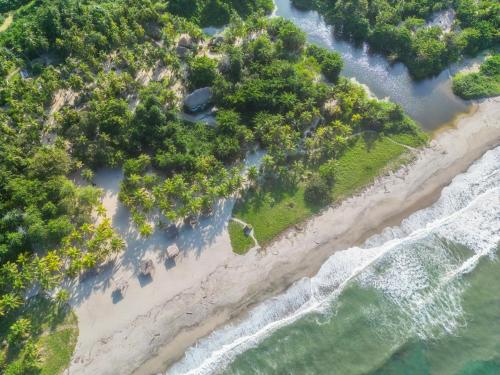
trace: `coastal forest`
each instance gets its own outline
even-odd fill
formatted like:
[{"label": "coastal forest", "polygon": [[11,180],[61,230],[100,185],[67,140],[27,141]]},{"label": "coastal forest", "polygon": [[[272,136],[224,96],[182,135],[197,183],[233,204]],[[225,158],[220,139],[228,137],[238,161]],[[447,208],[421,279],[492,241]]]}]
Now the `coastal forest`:
[{"label": "coastal forest", "polygon": [[[233,215],[251,223],[263,245],[287,228],[371,182],[379,173],[408,162],[407,151],[424,145],[428,138],[399,105],[371,98],[363,87],[341,76],[343,64],[340,55],[306,42],[306,35],[290,21],[267,17],[273,10],[272,0],[15,0],[0,0],[0,277],[0,372],[7,375],[60,373],[69,363],[78,333],[76,318],[69,307],[72,285],[91,275],[126,247],[101,203],[103,192],[94,182],[95,172],[105,167],[122,168],[124,176],[118,198],[129,210],[138,234],[146,238],[163,225],[181,225],[210,217],[217,202],[235,195],[240,197]],[[436,73],[463,54],[472,55],[499,42],[499,3],[494,1],[419,2],[363,1],[294,1],[299,7],[317,7],[349,36],[406,63],[417,79]],[[451,5],[461,25],[445,35],[434,28],[422,28],[426,17]],[[236,252],[244,253],[250,245],[233,224],[230,229]],[[259,149],[265,154],[259,167],[244,168],[245,156]],[[488,60],[480,74],[498,74],[498,58]],[[188,106],[186,97],[204,92],[206,97],[195,107]],[[192,113],[208,111],[214,123],[192,120]],[[205,26],[227,26],[223,32],[213,37],[202,31]],[[164,220],[160,223],[150,220],[158,212]]]},{"label": "coastal forest", "polygon": [[[356,42],[367,42],[372,49],[387,56],[390,60],[403,62],[408,68],[413,77],[421,79],[438,74],[450,64],[465,56],[474,56],[483,50],[500,44],[500,2],[493,0],[446,0],[442,1],[424,0],[408,0],[404,1],[384,0],[369,1],[365,0],[292,0],[293,4],[302,9],[316,9],[324,16],[326,21],[335,26],[335,32]],[[454,18],[453,22],[443,29],[442,25],[430,22],[435,13],[451,11]]]}]

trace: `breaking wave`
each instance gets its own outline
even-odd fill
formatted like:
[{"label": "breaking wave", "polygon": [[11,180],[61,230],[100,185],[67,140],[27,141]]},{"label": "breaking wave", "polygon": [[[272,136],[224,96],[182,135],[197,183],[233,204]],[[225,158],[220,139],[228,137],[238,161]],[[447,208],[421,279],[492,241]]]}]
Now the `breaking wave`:
[{"label": "breaking wave", "polygon": [[427,339],[454,332],[459,327],[467,324],[461,304],[461,295],[467,284],[462,275],[472,271],[482,257],[495,257],[500,239],[500,147],[488,152],[465,173],[456,177],[450,185],[443,190],[440,199],[430,207],[417,212],[405,219],[400,226],[387,228],[379,235],[371,237],[362,248],[355,247],[336,253],[325,262],[316,276],[298,281],[284,293],[261,304],[250,312],[246,319],[218,330],[200,341],[186,352],[184,359],[174,365],[166,374],[212,374],[221,372],[240,354],[257,345],[264,339],[280,328],[288,325],[310,313],[332,314],[334,320],[335,303],[345,289],[354,284],[362,288],[369,288],[382,294],[393,306],[397,306],[397,313],[382,319],[378,317],[377,324],[381,333],[408,338],[415,337]]}]

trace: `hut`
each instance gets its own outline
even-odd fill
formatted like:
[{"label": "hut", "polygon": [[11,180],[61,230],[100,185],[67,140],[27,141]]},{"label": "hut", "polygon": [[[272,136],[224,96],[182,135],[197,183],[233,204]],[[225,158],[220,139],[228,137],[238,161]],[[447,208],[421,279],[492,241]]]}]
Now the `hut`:
[{"label": "hut", "polygon": [[185,109],[192,113],[200,111],[205,109],[211,103],[213,96],[213,92],[211,87],[205,87],[194,90],[193,92],[186,96],[183,102]]},{"label": "hut", "polygon": [[167,257],[170,259],[175,259],[180,253],[180,251],[177,245],[173,244],[173,245],[167,247],[166,252]]},{"label": "hut", "polygon": [[245,235],[246,236],[250,236],[252,232],[253,228],[249,225],[245,225],[245,226],[243,230],[243,231]]},{"label": "hut", "polygon": [[119,280],[116,284],[116,286],[114,292],[119,295],[123,297],[128,287],[128,282],[125,280]]},{"label": "hut", "polygon": [[140,268],[141,274],[144,276],[150,276],[154,269],[154,265],[152,260],[150,259],[146,260],[141,261]]}]

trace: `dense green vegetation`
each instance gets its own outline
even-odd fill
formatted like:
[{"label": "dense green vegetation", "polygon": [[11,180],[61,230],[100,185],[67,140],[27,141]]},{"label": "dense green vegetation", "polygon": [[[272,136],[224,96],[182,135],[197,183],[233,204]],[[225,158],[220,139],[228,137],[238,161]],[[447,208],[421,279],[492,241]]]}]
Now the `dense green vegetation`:
[{"label": "dense green vegetation", "polygon": [[187,18],[197,23],[202,26],[221,26],[229,23],[231,16],[238,15],[241,17],[246,17],[258,11],[265,13],[270,13],[274,6],[272,0],[170,0],[168,3],[168,11],[173,14]]},{"label": "dense green vegetation", "polygon": [[253,239],[249,236],[245,235],[243,229],[244,229],[242,225],[236,222],[231,220],[228,225],[228,230],[233,251],[237,254],[243,255],[255,245]]},{"label": "dense green vegetation", "polygon": [[[0,259],[0,336],[14,338],[2,342],[0,349],[5,354],[0,363],[0,372],[8,374],[57,373],[68,364],[74,345],[75,333],[61,331],[48,336],[23,317],[29,312],[32,300],[26,295],[52,293],[56,297],[48,302],[51,306],[64,306],[69,296],[65,290],[53,292],[64,278],[78,276],[99,265],[124,247],[124,242],[115,233],[100,203],[101,191],[92,185],[93,173],[98,167],[123,165],[126,176],[120,196],[131,209],[143,235],[147,235],[151,229],[142,214],[148,202],[142,195],[153,184],[158,201],[154,203],[177,219],[202,208],[209,212],[210,205],[217,197],[226,196],[238,188],[240,179],[237,168],[228,170],[227,164],[242,154],[242,145],[251,140],[249,132],[238,123],[238,114],[219,112],[221,126],[216,129],[181,122],[177,118],[179,90],[192,85],[206,59],[187,61],[193,72],[190,82],[184,79],[175,47],[180,33],[188,33],[196,45],[203,40],[202,32],[194,22],[202,22],[194,16],[191,21],[169,14],[165,2],[143,0],[81,1],[73,0],[37,0],[30,2],[2,2],[3,6],[14,12],[14,22],[0,34]],[[258,2],[250,7],[248,2],[224,2],[231,5],[231,13],[244,15],[259,9],[266,10],[269,4]],[[216,79],[216,65],[210,59],[208,72]],[[155,167],[143,176],[143,169]],[[75,184],[82,178],[88,182]]]},{"label": "dense green vegetation", "polygon": [[495,54],[487,59],[480,67],[479,72],[465,73],[459,73],[453,77],[453,90],[455,94],[465,99],[474,99],[500,95],[500,54]]},{"label": "dense green vegetation", "polygon": [[[15,13],[13,24],[0,34],[0,279],[0,372],[7,374],[57,373],[68,364],[76,336],[75,328],[48,333],[48,324],[34,320],[32,295],[47,295],[46,319],[55,311],[65,311],[69,292],[58,289],[63,279],[82,276],[124,248],[124,241],[115,233],[100,202],[102,192],[92,184],[95,170],[104,167],[123,168],[124,176],[119,197],[130,210],[141,236],[149,236],[154,229],[153,217],[162,213],[162,220],[177,223],[210,214],[215,203],[244,187],[240,164],[247,151],[259,146],[268,150],[260,171],[253,167],[246,176],[252,195],[278,186],[285,191],[297,191],[306,196],[291,199],[299,212],[280,222],[287,226],[331,201],[321,192],[332,191],[332,198],[352,190],[344,186],[363,184],[366,173],[343,177],[342,162],[356,145],[354,133],[376,133],[382,140],[395,135],[418,145],[422,142],[420,131],[397,105],[368,99],[362,88],[339,76],[343,64],[338,54],[307,45],[305,35],[291,23],[278,18],[268,20],[253,13],[271,10],[271,1],[203,0],[178,2],[154,0],[37,0],[30,2],[7,3]],[[216,113],[216,126],[180,120],[181,99],[189,91],[211,85]],[[208,40],[199,26],[223,23],[232,20],[221,41]],[[383,144],[389,154],[370,165],[369,180],[394,154],[395,143]],[[245,252],[249,239],[236,238],[237,251]],[[179,39],[189,41],[186,55],[179,54]]]},{"label": "dense green vegetation", "polygon": [[5,13],[9,11],[14,10],[20,7],[21,6],[26,4],[32,1],[33,0],[0,0],[0,13]]},{"label": "dense green vegetation", "polygon": [[[500,44],[500,2],[493,0],[439,0],[406,0],[402,1],[386,0],[369,1],[365,0],[291,0],[299,8],[315,8],[325,16],[326,21],[334,25],[336,33],[358,42],[367,41],[373,49],[386,55],[392,60],[401,61],[407,66],[414,77],[420,79],[440,73],[443,69],[463,55],[476,55],[479,51]],[[438,25],[429,26],[425,23],[438,11],[453,9],[457,15],[450,31],[444,30]]]},{"label": "dense green vegetation", "polygon": [[4,375],[28,375],[32,374],[49,375],[59,374],[65,369],[70,360],[77,341],[78,333],[77,319],[74,313],[61,303],[55,303],[44,297],[39,296],[31,299],[29,303],[14,316],[2,319],[0,323],[0,340],[7,343],[0,352],[0,367]]},{"label": "dense green vegetation", "polygon": [[[328,187],[327,194],[320,196],[327,201],[314,202],[307,199],[306,193],[309,180],[303,178],[294,185],[284,185],[279,181],[275,181],[250,190],[238,203],[234,211],[235,216],[252,225],[257,239],[261,245],[268,243],[283,231],[296,224],[300,223],[323,208],[324,204],[338,201],[354,193],[367,185],[385,169],[397,167],[406,160],[407,149],[394,141],[395,136],[381,137],[374,133],[367,133],[352,138],[340,156],[335,160],[333,172],[334,182],[329,184],[327,177],[322,183]],[[305,168],[304,176],[321,174],[321,167],[317,168]],[[410,137],[414,145],[422,145],[426,138],[415,135]]]}]

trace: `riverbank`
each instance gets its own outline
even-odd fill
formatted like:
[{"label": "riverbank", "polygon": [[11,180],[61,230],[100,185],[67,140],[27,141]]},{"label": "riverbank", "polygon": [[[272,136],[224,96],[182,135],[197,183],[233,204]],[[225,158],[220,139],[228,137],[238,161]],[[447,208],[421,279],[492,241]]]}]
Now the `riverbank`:
[{"label": "riverbank", "polygon": [[[244,313],[253,305],[283,290],[299,278],[315,274],[323,262],[334,252],[363,242],[366,238],[388,226],[397,224],[412,212],[429,205],[437,199],[442,188],[450,183],[454,176],[463,172],[487,150],[500,144],[500,98],[493,98],[478,104],[471,113],[457,119],[456,128],[444,130],[435,136],[429,147],[419,152],[414,162],[392,174],[381,177],[372,185],[359,194],[309,220],[301,231],[290,230],[261,253],[252,250],[243,257],[232,253],[226,226],[235,202],[226,200],[214,213],[214,218],[200,224],[199,228],[181,233],[177,243],[181,250],[181,255],[175,265],[165,261],[161,254],[168,243],[163,233],[156,233],[147,241],[139,240],[131,229],[125,209],[118,204],[117,192],[120,176],[101,175],[95,181],[106,190],[105,206],[119,230],[127,236],[128,248],[109,270],[75,287],[72,302],[79,319],[80,336],[69,374],[152,374],[163,370],[183,355],[185,349],[217,327]],[[147,284],[137,279],[138,263],[145,258],[152,259],[156,265],[153,277]],[[112,294],[116,281],[127,278],[129,287],[123,300],[113,301]]]}]

